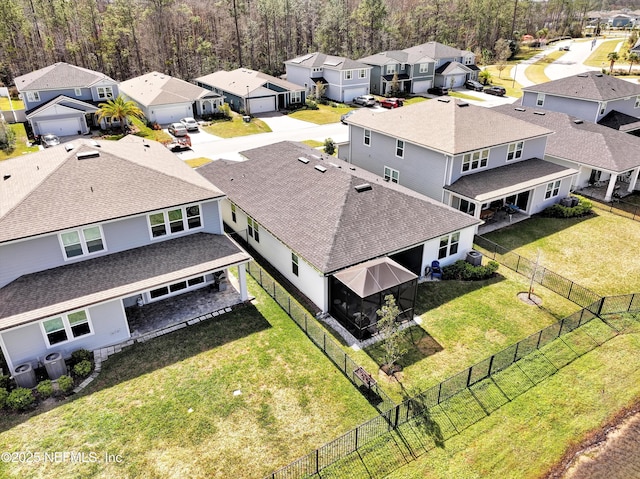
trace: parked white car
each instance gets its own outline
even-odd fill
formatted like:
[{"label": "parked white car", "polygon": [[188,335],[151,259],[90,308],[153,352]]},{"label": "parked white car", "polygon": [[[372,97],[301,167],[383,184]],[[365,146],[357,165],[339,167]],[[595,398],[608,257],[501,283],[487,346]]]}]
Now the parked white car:
[{"label": "parked white car", "polygon": [[362,95],[355,98],[354,97],[353,103],[358,104],[364,106],[373,106],[376,104],[376,100],[374,96],[370,95]]},{"label": "parked white car", "polygon": [[190,117],[185,117],[187,118],[182,118],[180,121],[188,131],[199,131],[199,126],[197,122],[194,118]]}]

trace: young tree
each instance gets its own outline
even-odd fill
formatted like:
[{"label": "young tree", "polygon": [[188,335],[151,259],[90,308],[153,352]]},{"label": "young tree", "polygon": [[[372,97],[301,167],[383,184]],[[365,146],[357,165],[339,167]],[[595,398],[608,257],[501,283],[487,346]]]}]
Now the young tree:
[{"label": "young tree", "polygon": [[382,345],[384,352],[384,365],[387,369],[387,374],[393,374],[395,363],[401,359],[406,354],[407,350],[403,345],[404,341],[404,332],[399,329],[398,324],[396,320],[400,312],[393,295],[386,295],[384,299],[385,301],[383,305],[377,312],[379,319],[377,325],[379,331],[382,338]]},{"label": "young tree", "polygon": [[389,91],[392,97],[393,96],[397,96],[400,90],[399,83],[398,74],[399,73],[395,72],[392,78],[390,85]]},{"label": "young tree", "polygon": [[638,54],[634,52],[630,52],[627,56],[627,60],[628,60],[630,64],[629,69],[629,74],[631,74],[634,63],[638,63],[640,61],[640,57]]},{"label": "young tree", "polygon": [[617,60],[619,60],[619,54],[616,52],[610,52],[607,56],[607,58],[610,62],[610,74],[612,74],[614,65]]},{"label": "young tree", "polygon": [[0,149],[8,154],[12,152],[15,148],[16,144],[16,135],[14,130],[6,123],[4,119],[0,119]]},{"label": "young tree", "polygon": [[501,73],[506,67],[506,63],[512,52],[511,51],[509,41],[501,38],[496,42],[494,50],[495,54],[496,64],[496,68],[499,72],[499,78],[501,78]]},{"label": "young tree", "polygon": [[105,103],[100,103],[97,113],[98,122],[104,119],[115,119],[119,121],[122,132],[125,133],[125,128],[128,124],[128,120],[132,117],[141,118],[145,116],[136,103],[130,100],[126,100],[120,94],[116,99],[109,100]]},{"label": "young tree", "polygon": [[326,90],[326,86],[323,82],[319,81],[315,83],[315,99],[318,101],[322,99]]},{"label": "young tree", "polygon": [[324,147],[324,152],[329,155],[333,155],[334,154],[336,150],[336,146],[334,141],[332,138],[328,138],[325,140]]}]

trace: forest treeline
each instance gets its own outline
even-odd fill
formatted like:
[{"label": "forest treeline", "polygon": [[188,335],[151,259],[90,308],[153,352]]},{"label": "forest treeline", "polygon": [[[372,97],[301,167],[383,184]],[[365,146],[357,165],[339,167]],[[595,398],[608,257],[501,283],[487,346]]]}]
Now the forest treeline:
[{"label": "forest treeline", "polygon": [[587,0],[552,0],[542,1],[520,0],[1,0],[0,5],[0,81],[10,85],[15,77],[57,62],[62,61],[105,73],[117,80],[124,80],[154,70],[188,80],[206,73],[243,66],[277,75],[284,72],[284,61],[299,54],[317,51],[356,59],[380,51],[405,48],[432,40],[481,53],[491,52],[499,38],[511,39],[525,33],[534,35],[546,28],[548,35],[580,33],[588,11],[601,8],[603,1]]}]

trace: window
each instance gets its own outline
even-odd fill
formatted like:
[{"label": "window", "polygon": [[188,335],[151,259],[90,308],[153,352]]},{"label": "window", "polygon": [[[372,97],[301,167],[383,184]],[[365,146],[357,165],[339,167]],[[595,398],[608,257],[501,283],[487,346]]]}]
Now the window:
[{"label": "window", "polygon": [[599,115],[604,115],[605,112],[607,107],[607,102],[601,102],[600,105]]},{"label": "window", "polygon": [[371,131],[367,129],[365,129],[364,132],[364,145],[365,145],[369,146],[371,143]]},{"label": "window", "polygon": [[365,69],[360,69],[358,72],[358,77],[361,79],[363,79],[367,77],[367,70]]},{"label": "window", "polygon": [[231,206],[231,213],[232,221],[235,223],[237,223],[236,206],[236,205],[232,203]]},{"label": "window", "polygon": [[344,79],[347,80],[351,80],[353,77],[353,71],[351,70],[345,70],[344,73]]},{"label": "window", "polygon": [[298,256],[293,253],[291,254],[292,264],[292,271],[294,275],[298,276],[299,273]]},{"label": "window", "polygon": [[149,291],[149,298],[154,299],[163,298],[161,297],[173,295],[184,290],[195,289],[196,286],[200,285],[205,283],[205,276],[198,276],[190,279],[178,281],[174,283],[154,289]]},{"label": "window", "polygon": [[36,101],[40,101],[40,96],[38,91],[28,91],[27,94],[27,100],[32,102]]},{"label": "window", "polygon": [[301,103],[301,98],[302,92],[298,91],[295,91],[290,93],[290,99],[291,103]]},{"label": "window", "polygon": [[507,160],[508,161],[515,159],[521,158],[522,154],[523,146],[523,142],[516,142],[518,143],[513,143],[508,145],[508,149]]},{"label": "window", "polygon": [[402,158],[403,158],[404,152],[404,141],[397,139],[396,142],[396,156]]},{"label": "window", "polygon": [[202,226],[201,214],[199,205],[190,205],[190,206],[172,209],[154,213],[149,215],[149,221],[152,238],[162,237],[167,235],[176,234],[186,230],[195,229]]},{"label": "window", "polygon": [[458,251],[459,241],[460,237],[460,233],[456,232],[446,236],[441,237],[439,246],[438,259],[442,259],[448,256],[455,255]]},{"label": "window", "polygon": [[388,65],[386,66],[386,70],[387,74],[392,74],[396,73],[397,64],[393,64],[392,65]]},{"label": "window", "polygon": [[546,189],[545,195],[545,199],[548,199],[553,197],[558,196],[561,183],[561,182],[562,181],[558,180],[554,182],[552,182],[547,184]]},{"label": "window", "polygon": [[399,171],[385,166],[384,169],[384,177],[385,181],[390,181],[394,183],[399,183]]},{"label": "window", "polygon": [[248,235],[254,239],[255,241],[259,243],[259,226],[258,222],[249,217],[247,218],[248,226]]},{"label": "window", "polygon": [[540,107],[544,106],[545,94],[543,93],[538,93],[537,95],[536,106],[540,106]]},{"label": "window", "polygon": [[104,87],[98,87],[97,90],[98,98],[101,99],[112,99],[113,97],[113,92],[112,87],[106,86]]},{"label": "window", "polygon": [[70,340],[87,335],[92,333],[88,312],[85,310],[80,310],[42,321],[42,327],[48,346],[52,346]]},{"label": "window", "polygon": [[105,250],[104,243],[102,237],[102,232],[100,226],[95,226],[66,232],[60,234],[59,238],[61,242],[63,251],[66,259],[87,255]]},{"label": "window", "polygon": [[465,154],[463,158],[462,168],[462,172],[464,172],[486,167],[488,162],[489,149],[482,150]]},{"label": "window", "polygon": [[640,108],[640,96],[637,96],[635,101],[634,108]]},{"label": "window", "polygon": [[75,94],[77,97],[81,97],[82,95],[82,89],[80,88],[75,88]]},{"label": "window", "polygon": [[429,64],[427,63],[423,63],[419,65],[419,72],[422,73],[426,73],[428,72],[428,68]]},{"label": "window", "polygon": [[476,204],[465,199],[460,198],[456,196],[452,196],[452,207],[453,207],[459,210],[472,216],[474,216],[475,212]]}]

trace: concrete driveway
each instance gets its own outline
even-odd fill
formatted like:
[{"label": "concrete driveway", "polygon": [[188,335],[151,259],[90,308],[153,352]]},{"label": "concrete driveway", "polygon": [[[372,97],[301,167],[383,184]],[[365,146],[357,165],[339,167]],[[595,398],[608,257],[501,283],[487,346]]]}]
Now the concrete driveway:
[{"label": "concrete driveway", "polygon": [[266,123],[273,132],[281,132],[297,130],[318,126],[312,123],[292,118],[287,115],[283,115],[282,113],[273,112],[256,115],[254,116]]}]

